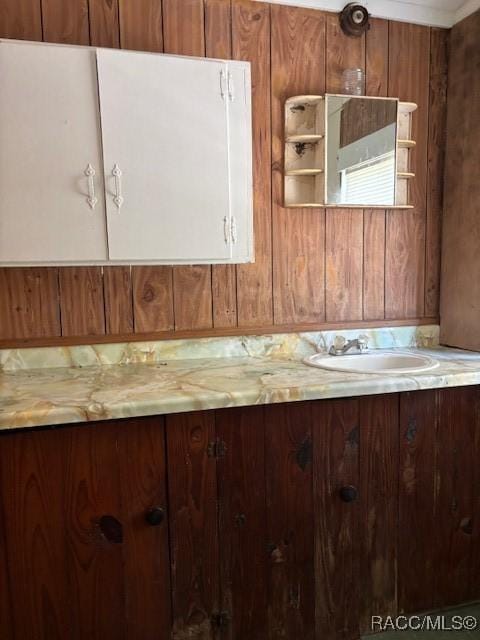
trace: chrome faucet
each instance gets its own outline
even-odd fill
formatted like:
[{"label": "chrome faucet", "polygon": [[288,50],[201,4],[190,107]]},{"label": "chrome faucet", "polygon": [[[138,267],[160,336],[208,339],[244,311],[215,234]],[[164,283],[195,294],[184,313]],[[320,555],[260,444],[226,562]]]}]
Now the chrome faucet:
[{"label": "chrome faucet", "polygon": [[344,355],[348,352],[353,348],[357,348],[361,354],[368,350],[368,344],[366,336],[360,336],[355,339],[347,341],[341,336],[337,336],[329,350],[329,354],[335,356],[340,356]]}]

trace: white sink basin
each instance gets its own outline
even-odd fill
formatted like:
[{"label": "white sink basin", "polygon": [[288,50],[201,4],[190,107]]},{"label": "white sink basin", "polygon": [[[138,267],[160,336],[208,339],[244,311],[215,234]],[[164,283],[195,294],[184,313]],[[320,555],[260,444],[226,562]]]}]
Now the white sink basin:
[{"label": "white sink basin", "polygon": [[311,366],[337,371],[357,373],[392,374],[409,374],[426,372],[439,366],[438,362],[428,356],[409,352],[381,351],[379,350],[361,354],[334,356],[323,354],[317,354],[305,359],[305,363]]}]

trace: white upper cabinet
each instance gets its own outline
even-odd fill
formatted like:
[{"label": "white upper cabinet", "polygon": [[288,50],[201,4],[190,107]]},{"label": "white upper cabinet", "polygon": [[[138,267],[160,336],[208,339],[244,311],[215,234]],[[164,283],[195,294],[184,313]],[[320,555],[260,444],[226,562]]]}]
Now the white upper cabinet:
[{"label": "white upper cabinet", "polygon": [[0,261],[4,263],[52,263],[101,261],[107,259],[107,246],[103,186],[103,163],[101,147],[95,52],[91,49],[4,42],[0,43]]},{"label": "white upper cabinet", "polygon": [[107,204],[107,214],[110,260],[153,260],[160,256],[166,260],[186,260],[229,259],[231,254],[231,244],[224,231],[230,215],[227,100],[222,95],[221,74],[226,74],[226,64],[186,58],[105,50],[98,50],[98,67]]},{"label": "white upper cabinet", "polygon": [[253,260],[250,66],[246,63],[102,49],[0,41],[0,264],[165,264],[249,262]]}]

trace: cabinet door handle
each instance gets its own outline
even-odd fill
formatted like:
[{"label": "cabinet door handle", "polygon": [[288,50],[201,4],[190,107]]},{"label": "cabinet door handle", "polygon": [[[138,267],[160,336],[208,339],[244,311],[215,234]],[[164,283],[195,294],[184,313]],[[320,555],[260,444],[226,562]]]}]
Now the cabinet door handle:
[{"label": "cabinet door handle", "polygon": [[99,200],[95,197],[95,192],[94,177],[96,174],[95,170],[89,162],[86,169],[85,169],[84,173],[87,178],[88,186],[88,193],[87,202],[92,211]]},{"label": "cabinet door handle", "polygon": [[114,176],[115,182],[115,195],[113,199],[114,204],[120,209],[124,201],[122,194],[122,185],[121,180],[122,172],[118,164],[115,164],[111,174]]},{"label": "cabinet door handle", "polygon": [[358,490],[352,485],[342,486],[339,492],[342,501],[347,503],[356,501],[358,494]]},{"label": "cabinet door handle", "polygon": [[159,507],[153,507],[146,512],[145,517],[145,521],[152,526],[157,526],[161,524],[164,520],[165,516],[165,512],[163,508]]}]

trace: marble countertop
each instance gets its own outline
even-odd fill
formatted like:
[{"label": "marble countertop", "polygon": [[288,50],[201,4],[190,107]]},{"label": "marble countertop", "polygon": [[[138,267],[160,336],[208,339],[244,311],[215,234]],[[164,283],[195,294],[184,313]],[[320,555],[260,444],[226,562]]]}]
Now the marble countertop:
[{"label": "marble countertop", "polygon": [[346,373],[324,370],[308,366],[298,357],[283,354],[271,355],[257,355],[161,360],[93,366],[68,366],[22,369],[4,368],[0,376],[0,430],[49,425],[223,408],[228,407],[376,394],[442,387],[480,384],[480,354],[439,347],[425,349],[412,349],[439,359],[440,367],[422,374],[383,375]]}]

